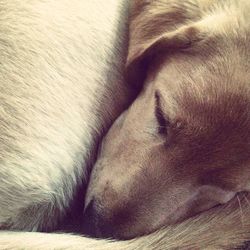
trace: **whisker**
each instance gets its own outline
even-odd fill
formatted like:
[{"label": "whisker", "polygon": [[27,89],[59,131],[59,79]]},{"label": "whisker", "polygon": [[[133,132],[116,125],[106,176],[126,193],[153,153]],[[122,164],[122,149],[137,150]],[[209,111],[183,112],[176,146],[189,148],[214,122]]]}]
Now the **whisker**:
[{"label": "whisker", "polygon": [[244,226],[244,217],[242,208],[240,199],[238,195],[237,194],[237,198],[239,205],[241,217],[241,221],[243,228]]},{"label": "whisker", "polygon": [[250,202],[246,196],[247,195],[243,194],[246,201],[250,208]]}]

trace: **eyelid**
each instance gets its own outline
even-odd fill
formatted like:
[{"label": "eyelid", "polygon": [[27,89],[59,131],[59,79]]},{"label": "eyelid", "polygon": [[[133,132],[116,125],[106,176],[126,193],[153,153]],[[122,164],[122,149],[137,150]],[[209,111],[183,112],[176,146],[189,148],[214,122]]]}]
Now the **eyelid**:
[{"label": "eyelid", "polygon": [[158,129],[158,133],[161,134],[166,134],[167,132],[167,128],[169,124],[169,122],[166,118],[162,110],[160,99],[161,99],[159,92],[160,91],[156,91],[155,94],[155,116],[157,120],[159,126]]}]

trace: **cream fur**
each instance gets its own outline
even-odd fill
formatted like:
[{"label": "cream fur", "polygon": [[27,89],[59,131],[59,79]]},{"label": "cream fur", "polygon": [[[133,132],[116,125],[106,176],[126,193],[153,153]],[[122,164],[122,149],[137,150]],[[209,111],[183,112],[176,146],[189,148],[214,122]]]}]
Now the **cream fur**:
[{"label": "cream fur", "polygon": [[122,72],[126,53],[127,1],[108,0],[104,2],[96,0],[90,1],[73,0],[51,1],[33,1],[7,0],[0,2],[1,15],[0,22],[1,39],[0,44],[0,86],[1,90],[0,109],[0,166],[0,228],[20,229],[32,231],[53,229],[66,210],[70,203],[77,184],[85,179],[87,163],[97,141],[110,124],[127,105],[129,98],[128,88],[123,82]]}]

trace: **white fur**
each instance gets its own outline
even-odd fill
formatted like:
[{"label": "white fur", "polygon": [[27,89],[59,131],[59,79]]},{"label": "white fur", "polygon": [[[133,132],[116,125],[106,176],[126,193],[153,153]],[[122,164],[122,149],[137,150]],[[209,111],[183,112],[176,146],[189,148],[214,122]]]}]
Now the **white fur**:
[{"label": "white fur", "polygon": [[5,0],[0,2],[1,15],[0,20],[0,86],[1,90],[0,97],[0,166],[0,227],[35,231],[53,228],[57,222],[64,214],[72,198],[76,184],[85,178],[86,170],[86,163],[97,140],[103,132],[124,108],[128,98],[126,86],[123,82],[122,74],[126,51],[127,2],[122,0],[95,1],[67,0],[54,1],[50,0],[38,1]]}]

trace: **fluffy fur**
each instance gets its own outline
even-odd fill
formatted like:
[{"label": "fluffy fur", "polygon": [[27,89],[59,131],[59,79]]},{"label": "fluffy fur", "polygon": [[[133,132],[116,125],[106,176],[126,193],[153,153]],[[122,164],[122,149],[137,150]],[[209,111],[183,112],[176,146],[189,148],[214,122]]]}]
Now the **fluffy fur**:
[{"label": "fluffy fur", "polygon": [[[0,159],[1,168],[0,175],[0,224],[3,229],[14,229],[30,231],[45,230],[52,230],[64,216],[75,192],[77,182],[84,178],[92,149],[103,132],[126,105],[130,98],[122,84],[122,59],[124,52],[118,49],[123,47],[121,33],[124,27],[118,20],[125,24],[126,1],[110,0],[102,3],[97,0],[85,2],[80,0],[66,1],[6,1],[0,3],[1,14],[0,23],[1,38],[0,43],[1,66],[0,71],[1,82],[0,137],[1,142]],[[244,193],[226,205],[213,209],[183,223],[131,241],[116,241],[98,240],[66,234],[53,234],[0,231],[0,249],[127,249],[230,249],[244,245],[244,241],[249,239],[250,217],[248,195]],[[227,8],[215,5],[217,11],[224,14]],[[110,96],[115,93],[115,106]],[[143,5],[150,1],[136,1]],[[228,1],[233,5],[237,5],[237,1]],[[243,10],[246,1],[241,0]],[[186,1],[195,5],[197,1]],[[208,5],[213,1],[203,1]],[[215,12],[211,10],[211,19]]]},{"label": "fluffy fur", "polygon": [[1,40],[0,45],[1,66],[0,73],[1,102],[0,111],[0,165],[0,228],[34,231],[54,229],[58,222],[64,215],[69,207],[78,185],[86,181],[87,164],[98,140],[103,133],[111,123],[126,106],[130,98],[128,88],[123,82],[123,67],[126,54],[127,5],[125,1],[110,0],[104,3],[97,1],[17,1],[0,1],[1,12],[0,25]]}]

